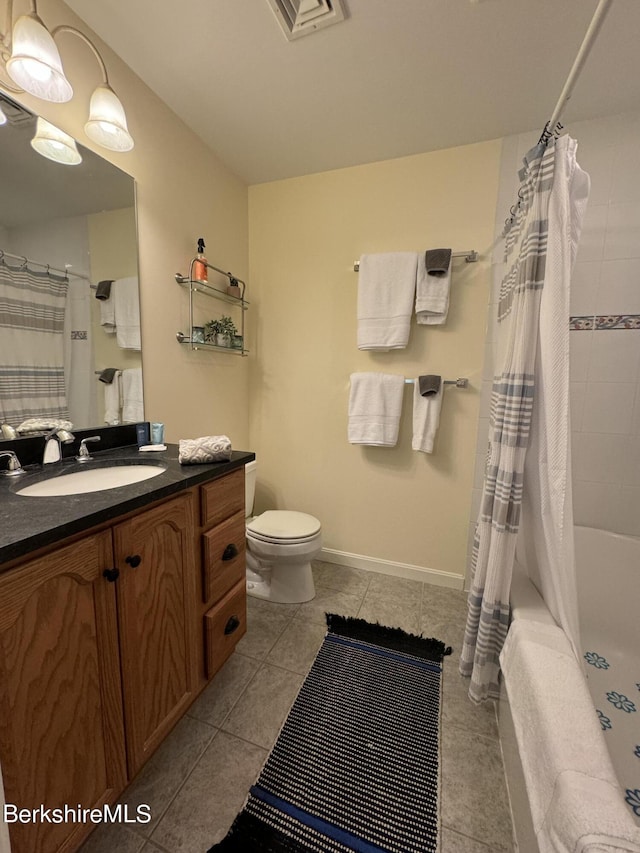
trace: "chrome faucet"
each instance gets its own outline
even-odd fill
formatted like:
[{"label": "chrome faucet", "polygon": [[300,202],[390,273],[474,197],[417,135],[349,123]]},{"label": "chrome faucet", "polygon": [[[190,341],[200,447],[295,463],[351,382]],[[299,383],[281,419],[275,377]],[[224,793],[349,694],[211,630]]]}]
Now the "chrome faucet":
[{"label": "chrome faucet", "polygon": [[55,427],[46,433],[44,438],[45,442],[43,457],[43,465],[60,461],[62,457],[61,446],[62,443],[66,444],[71,443],[74,439],[74,435],[70,432],[60,427]]},{"label": "chrome faucet", "polygon": [[21,465],[17,456],[14,451],[0,451],[0,458],[7,457],[9,461],[8,460],[7,468],[0,472],[4,476],[16,476],[25,472]]},{"label": "chrome faucet", "polygon": [[93,458],[89,453],[88,449],[86,445],[87,442],[97,442],[101,441],[100,436],[91,436],[81,440],[78,455],[75,457],[77,462],[87,462],[92,460]]}]

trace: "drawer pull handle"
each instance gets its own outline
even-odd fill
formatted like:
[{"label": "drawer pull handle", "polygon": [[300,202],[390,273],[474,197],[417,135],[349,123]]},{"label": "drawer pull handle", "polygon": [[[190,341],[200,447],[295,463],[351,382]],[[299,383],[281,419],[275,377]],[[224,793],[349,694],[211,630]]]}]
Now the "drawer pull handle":
[{"label": "drawer pull handle", "polygon": [[224,635],[228,635],[232,633],[239,627],[240,623],[240,619],[235,615],[230,617],[226,624],[224,631]]},{"label": "drawer pull handle", "polygon": [[133,555],[125,557],[125,562],[131,566],[132,568],[136,568],[141,562],[141,557],[138,555]]},{"label": "drawer pull handle", "polygon": [[109,582],[115,582],[118,578],[120,573],[118,568],[113,568],[111,569],[105,569],[103,572],[103,577]]},{"label": "drawer pull handle", "polygon": [[222,561],[228,561],[233,559],[238,555],[239,551],[235,544],[231,543],[226,546],[222,555]]}]

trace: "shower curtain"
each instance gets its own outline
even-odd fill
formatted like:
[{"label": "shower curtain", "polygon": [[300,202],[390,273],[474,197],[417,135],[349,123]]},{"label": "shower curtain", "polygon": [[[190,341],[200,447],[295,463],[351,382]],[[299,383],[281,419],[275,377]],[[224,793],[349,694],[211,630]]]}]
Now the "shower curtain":
[{"label": "shower curtain", "polygon": [[519,194],[520,201],[506,237],[505,256],[507,271],[501,285],[498,308],[497,352],[492,391],[488,449],[481,503],[474,540],[472,559],[472,584],[468,599],[468,613],[459,671],[470,678],[469,697],[476,702],[499,696],[499,657],[509,625],[509,594],[516,549],[548,603],[577,650],[577,609],[573,560],[573,523],[571,510],[568,393],[569,282],[586,200],[589,179],[575,163],[576,142],[567,136],[533,148],[526,157]]},{"label": "shower curtain", "polygon": [[0,258],[0,421],[16,427],[26,418],[41,417],[66,419],[68,415],[65,388],[63,342],[65,308],[68,280],[49,273],[35,273],[24,267],[13,267]]}]

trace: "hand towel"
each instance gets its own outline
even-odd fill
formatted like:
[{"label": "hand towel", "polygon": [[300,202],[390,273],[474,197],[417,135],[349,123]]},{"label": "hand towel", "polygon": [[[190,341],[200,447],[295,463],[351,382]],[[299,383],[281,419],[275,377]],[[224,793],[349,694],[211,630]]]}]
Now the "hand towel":
[{"label": "hand towel", "polygon": [[26,434],[36,432],[45,432],[54,428],[59,428],[68,431],[73,430],[73,424],[70,420],[54,418],[29,418],[20,423],[20,425],[16,427],[16,431],[21,434]]},{"label": "hand towel", "polygon": [[135,423],[144,421],[142,368],[130,368],[122,371],[122,419],[124,423]]},{"label": "hand towel", "polygon": [[348,439],[350,443],[378,446],[395,446],[398,437],[404,385],[404,377],[399,375],[370,372],[352,374],[350,378],[350,391],[348,411]]},{"label": "hand towel", "polygon": [[422,375],[418,377],[419,392],[421,396],[425,397],[439,392],[441,385],[441,375]]},{"label": "hand towel", "polygon": [[413,302],[415,295],[418,254],[411,251],[361,256],[359,267],[357,317],[357,347],[362,350],[386,350],[406,347],[409,337]]},{"label": "hand towel", "polygon": [[534,828],[541,853],[637,853],[640,849],[640,831],[625,804],[580,665],[564,632],[556,625],[519,618],[512,622],[500,658],[526,783]]},{"label": "hand towel", "polygon": [[425,265],[427,274],[439,277],[444,277],[447,273],[451,262],[452,250],[445,248],[429,250],[425,251]]},{"label": "hand towel", "polygon": [[418,256],[415,308],[418,324],[442,324],[446,321],[449,307],[449,296],[451,277],[451,263],[444,275],[432,275],[427,272],[426,263],[426,253],[422,253]]},{"label": "hand towel", "polygon": [[95,298],[99,300],[107,300],[110,298],[111,290],[111,286],[114,280],[104,280],[99,282],[96,288]]},{"label": "hand towel", "polygon": [[104,402],[105,408],[104,419],[107,424],[112,425],[118,425],[120,422],[120,413],[121,405],[120,390],[121,380],[120,375],[116,372],[111,383],[104,384]]},{"label": "hand towel", "polygon": [[112,295],[109,298],[101,300],[99,304],[100,310],[100,324],[106,334],[115,334],[116,330],[115,311],[115,301]]},{"label": "hand towel", "polygon": [[426,396],[422,395],[420,389],[420,378],[414,380],[413,407],[413,427],[412,450],[428,453],[432,453],[436,434],[439,424],[443,393],[443,386],[439,383],[439,390],[435,393],[430,393]]},{"label": "hand towel", "polygon": [[125,349],[141,350],[139,298],[138,281],[136,276],[116,280],[113,285],[112,292],[112,298],[115,302],[115,318],[116,334],[118,346]]},{"label": "hand towel", "polygon": [[201,464],[231,460],[232,452],[231,440],[225,435],[217,435],[179,441],[179,464]]},{"label": "hand towel", "polygon": [[98,379],[101,382],[108,384],[112,383],[117,371],[117,368],[106,368],[100,372]]}]

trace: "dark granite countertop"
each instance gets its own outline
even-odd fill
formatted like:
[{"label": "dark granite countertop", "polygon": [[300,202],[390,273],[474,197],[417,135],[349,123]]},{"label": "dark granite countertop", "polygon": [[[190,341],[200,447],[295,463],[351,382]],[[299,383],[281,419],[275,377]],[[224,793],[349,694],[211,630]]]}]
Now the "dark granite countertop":
[{"label": "dark granite countertop", "polygon": [[[234,451],[229,462],[180,466],[177,445],[168,445],[166,451],[140,452],[136,446],[126,446],[92,454],[95,460],[87,463],[77,463],[74,459],[57,463],[29,468],[27,473],[18,477],[0,477],[0,573],[6,563],[52,543],[56,542],[154,502],[224,475],[256,458],[253,452]],[[163,473],[138,483],[89,493],[50,497],[30,497],[18,495],[17,491],[32,483],[71,472],[116,464],[163,465],[166,469]]]}]

